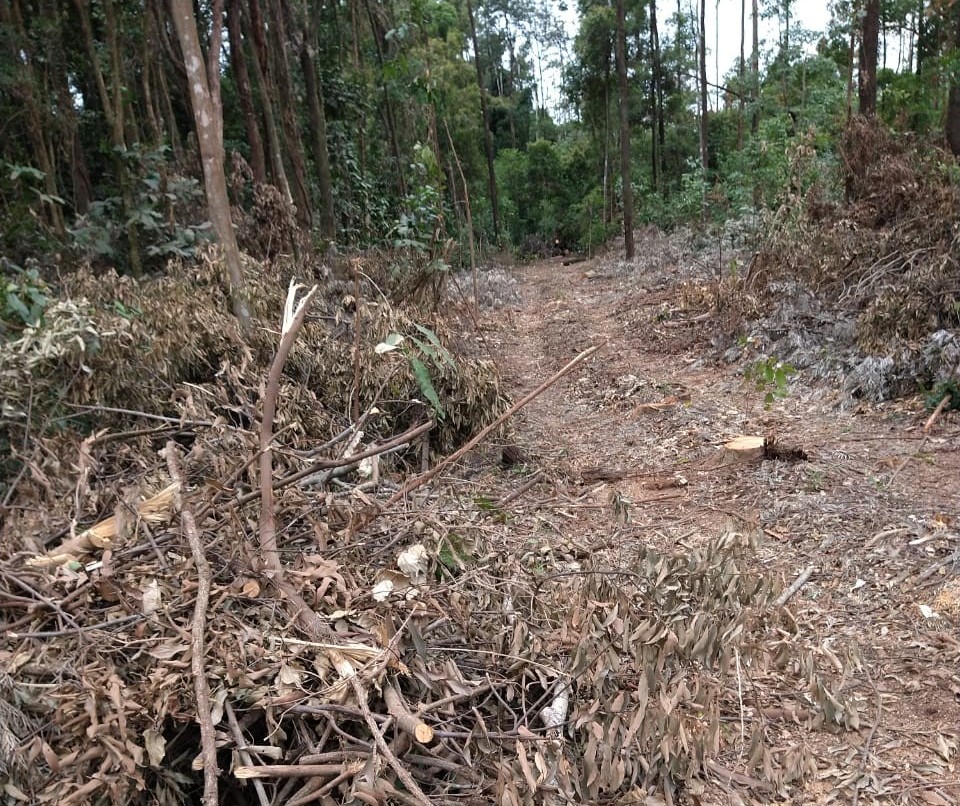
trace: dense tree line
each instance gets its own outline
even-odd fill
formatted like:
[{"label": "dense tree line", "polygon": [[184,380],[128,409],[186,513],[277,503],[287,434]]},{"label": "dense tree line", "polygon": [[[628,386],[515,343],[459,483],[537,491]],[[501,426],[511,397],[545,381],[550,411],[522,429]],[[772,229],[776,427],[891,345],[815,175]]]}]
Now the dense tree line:
[{"label": "dense tree line", "polygon": [[[238,251],[229,244],[235,225],[245,251],[307,253],[333,241],[358,246],[387,243],[434,260],[448,260],[470,235],[482,245],[591,247],[635,220],[666,224],[728,217],[777,203],[791,183],[790,147],[806,143],[828,161],[850,114],[876,116],[895,130],[941,135],[960,154],[960,2],[948,0],[836,0],[829,30],[814,33],[796,27],[792,0],[717,3],[741,21],[740,60],[721,81],[707,76],[706,0],[659,4],[642,0],[577,0],[578,26],[571,47],[555,6],[543,0],[0,0],[0,221],[7,267],[72,256],[137,274],[161,268],[169,257],[188,255],[211,231],[226,247],[232,277],[239,282]],[[775,19],[779,36],[764,48],[757,26],[764,17]],[[550,83],[562,82],[561,106],[546,107]]]}]

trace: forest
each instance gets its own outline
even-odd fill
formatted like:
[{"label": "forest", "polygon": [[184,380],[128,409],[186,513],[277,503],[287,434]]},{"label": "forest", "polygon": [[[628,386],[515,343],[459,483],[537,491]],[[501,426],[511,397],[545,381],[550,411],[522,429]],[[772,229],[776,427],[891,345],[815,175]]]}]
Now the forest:
[{"label": "forest", "polygon": [[757,0],[0,0],[0,799],[1,803],[344,805],[847,803],[960,803],[960,642],[960,536],[960,0],[824,0],[825,28],[804,27],[815,3]]}]

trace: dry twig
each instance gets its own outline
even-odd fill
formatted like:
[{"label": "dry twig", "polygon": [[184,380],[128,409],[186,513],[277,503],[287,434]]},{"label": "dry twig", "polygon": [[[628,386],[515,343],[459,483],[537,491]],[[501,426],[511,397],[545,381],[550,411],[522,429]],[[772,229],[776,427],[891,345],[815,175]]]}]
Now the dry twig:
[{"label": "dry twig", "polygon": [[[210,690],[204,667],[205,657],[206,617],[211,585],[211,573],[192,512],[181,503],[181,522],[192,552],[198,575],[198,586],[191,629],[192,635],[192,669],[196,699],[197,717],[200,727],[204,777],[204,806],[217,806],[219,801],[218,788],[218,768],[216,754],[216,737],[211,715]],[[166,459],[171,477],[177,485],[177,497],[180,498],[183,486],[176,443],[169,441],[166,447]]]}]

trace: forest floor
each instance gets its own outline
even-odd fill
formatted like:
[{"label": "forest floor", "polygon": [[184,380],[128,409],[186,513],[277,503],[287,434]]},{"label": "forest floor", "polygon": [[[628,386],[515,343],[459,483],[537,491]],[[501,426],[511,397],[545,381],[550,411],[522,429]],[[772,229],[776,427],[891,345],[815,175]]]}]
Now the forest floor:
[{"label": "forest floor", "polygon": [[[851,400],[836,389],[795,377],[786,394],[769,404],[739,366],[722,363],[713,342],[713,321],[682,308],[692,269],[664,264],[665,241],[653,235],[640,242],[632,264],[608,256],[566,265],[560,257],[511,269],[521,301],[488,313],[484,329],[513,399],[518,399],[590,345],[603,348],[527,406],[513,422],[515,445],[552,481],[552,490],[528,493],[515,504],[552,521],[561,541],[586,545],[597,562],[627,570],[641,546],[673,553],[695,549],[731,530],[756,537],[754,565],[788,585],[810,565],[814,572],[788,603],[798,629],[839,676],[839,691],[856,705],[859,729],[803,731],[793,719],[771,720],[766,729],[776,743],[802,742],[816,760],[817,772],[773,795],[751,787],[750,775],[716,776],[701,794],[702,803],[960,803],[960,689],[957,584],[960,514],[960,413],[951,412],[923,431],[928,414],[919,398],[874,405]],[[803,451],[791,460],[743,459],[722,449],[737,435],[774,436],[780,449]],[[728,761],[744,770],[743,735]]]}]

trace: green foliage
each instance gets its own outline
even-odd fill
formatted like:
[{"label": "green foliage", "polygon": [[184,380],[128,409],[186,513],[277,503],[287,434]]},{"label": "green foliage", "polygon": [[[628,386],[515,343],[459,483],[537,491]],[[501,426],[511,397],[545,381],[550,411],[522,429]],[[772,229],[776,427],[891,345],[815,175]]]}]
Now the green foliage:
[{"label": "green foliage", "polygon": [[64,205],[64,199],[47,194],[44,189],[45,174],[34,167],[0,160],[0,253],[13,260],[22,262],[29,258],[35,258],[48,253],[56,247],[57,239],[45,220],[44,207],[54,205],[59,207]]},{"label": "green foliage", "polygon": [[121,196],[113,196],[93,202],[85,215],[78,216],[70,230],[74,247],[82,257],[91,261],[115,264],[123,259],[127,226],[132,224],[138,232],[141,247],[149,261],[147,267],[159,267],[172,257],[191,258],[199,244],[207,241],[210,235],[210,222],[200,219],[203,208],[203,191],[198,180],[171,174],[167,159],[168,148],[162,147],[153,150],[127,149],[120,154],[135,182],[133,186],[132,206],[124,218]]},{"label": "green foliage", "polygon": [[945,398],[949,396],[950,400],[944,407],[948,410],[960,410],[960,383],[955,379],[950,378],[940,381],[931,389],[923,393],[926,410],[933,410],[937,408]]},{"label": "green foliage", "polygon": [[11,332],[19,332],[23,327],[36,325],[49,299],[49,288],[40,276],[35,266],[25,269],[0,257],[0,266],[3,272],[0,284],[0,336],[5,336]]},{"label": "green foliage", "polygon": [[764,392],[764,404],[767,408],[777,399],[785,397],[789,394],[789,381],[797,372],[796,368],[789,364],[771,357],[754,362],[743,371],[745,378],[754,382],[757,392]]},{"label": "green foliage", "polygon": [[[452,356],[442,344],[434,331],[417,323],[414,328],[425,338],[422,339],[412,335],[405,336],[398,333],[391,333],[376,349],[377,354],[384,354],[400,350],[407,360],[421,393],[433,409],[439,420],[443,420],[446,414],[432,377],[430,367],[440,371],[446,368],[456,371],[456,364]],[[408,346],[408,342],[414,346]]]}]

